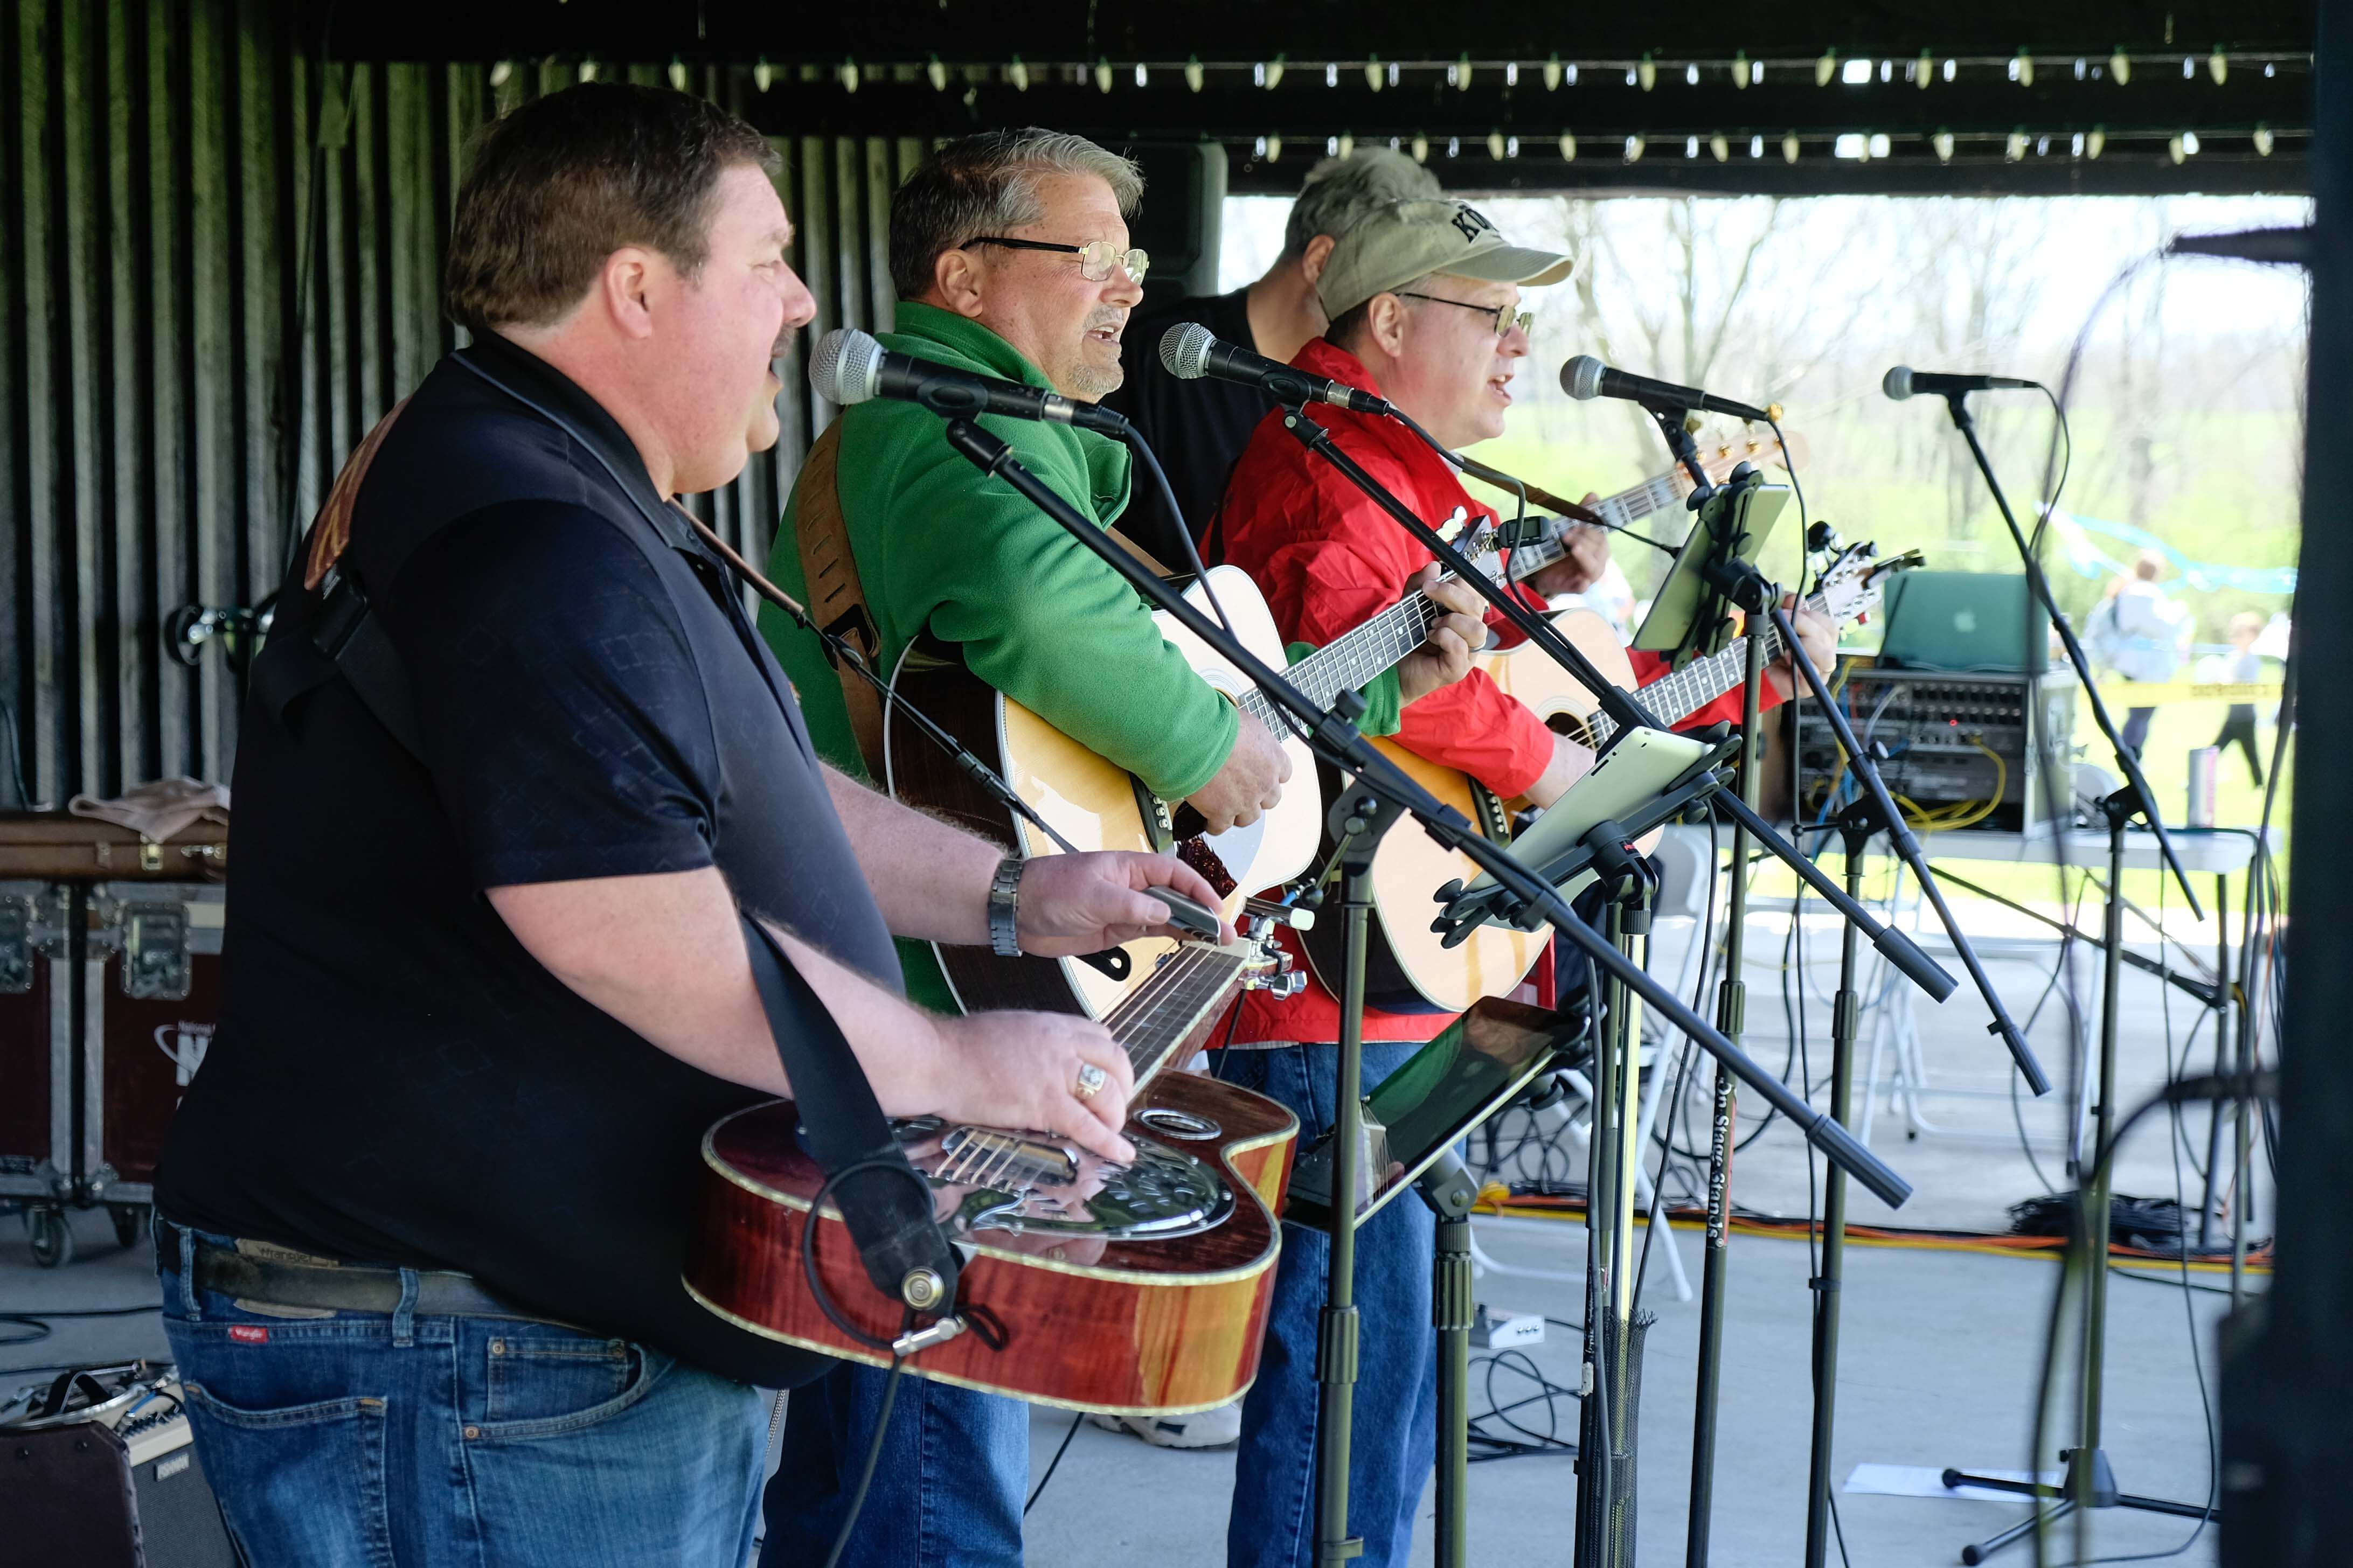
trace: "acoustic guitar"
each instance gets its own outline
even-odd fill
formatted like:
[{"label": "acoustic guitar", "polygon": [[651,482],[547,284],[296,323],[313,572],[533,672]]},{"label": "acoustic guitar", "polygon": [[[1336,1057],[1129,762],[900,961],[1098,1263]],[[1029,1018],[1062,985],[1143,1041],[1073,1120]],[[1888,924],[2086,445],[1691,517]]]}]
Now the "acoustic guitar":
[{"label": "acoustic guitar", "polygon": [[[1103,1020],[1128,1052],[1138,1085],[1124,1131],[1139,1152],[1133,1165],[1115,1165],[1052,1135],[909,1118],[895,1124],[903,1151],[934,1186],[936,1216],[965,1255],[956,1310],[997,1331],[964,1333],[909,1358],[909,1374],[1070,1408],[1142,1415],[1176,1413],[1220,1405],[1247,1389],[1256,1374],[1297,1120],[1280,1104],[1202,1075],[1161,1069],[1199,1046],[1239,988],[1274,966],[1257,944],[1186,942]],[[780,1100],[735,1113],[705,1135],[699,1214],[684,1283],[698,1301],[738,1327],[772,1340],[872,1365],[889,1362],[835,1328],[807,1288],[802,1250],[823,1171],[798,1148],[794,1104]],[[900,1332],[900,1308],[873,1291],[838,1211],[829,1203],[819,1219],[818,1271],[839,1311],[866,1332],[887,1341]]]},{"label": "acoustic guitar", "polygon": [[[1494,924],[1481,926],[1457,947],[1446,948],[1431,928],[1435,891],[1453,880],[1470,883],[1480,872],[1474,861],[1439,844],[1409,817],[1388,829],[1375,858],[1366,993],[1366,1005],[1398,1013],[1460,1013],[1481,997],[1505,994],[1518,984],[1552,940],[1549,927],[1532,931]],[[1618,729],[1593,696],[1546,654],[1525,645],[1476,657],[1475,662],[1508,694],[1525,703],[1553,729],[1599,752]],[[1670,728],[1742,684],[1746,675],[1746,639],[1743,637],[1640,689],[1642,704]],[[1881,562],[1873,545],[1851,545],[1823,574],[1808,606],[1841,627],[1875,607],[1887,577],[1922,563],[1917,550]],[[1372,743],[1426,789],[1467,816],[1489,839],[1506,843],[1512,832],[1509,806],[1471,776],[1416,756],[1392,742]],[[1609,625],[1589,611],[1571,610],[1554,617],[1554,625],[1612,684],[1636,690],[1630,661]],[[1331,921],[1302,933],[1301,943],[1317,980],[1337,994],[1344,956],[1342,922]],[[1776,627],[1762,627],[1767,665],[1785,653]]]},{"label": "acoustic guitar", "polygon": [[[1079,850],[1168,850],[1185,835],[1178,813],[1138,781],[972,675],[954,651],[920,638],[908,646],[892,675],[894,688],[1002,777],[1018,796]],[[1313,865],[1324,836],[1323,802],[1313,756],[1245,676],[1163,612],[1155,623],[1202,679],[1282,739],[1293,776],[1276,807],[1250,826],[1186,840],[1181,850],[1216,885],[1231,884],[1224,912],[1238,914],[1248,894],[1287,881]],[[936,946],[941,967],[965,1011],[1024,1007],[1106,1017],[1175,946],[1167,938],[1126,943],[1124,974],[1082,959],[1000,958],[981,948]],[[1054,839],[1012,814],[906,722],[893,703],[885,721],[884,777],[892,795],[1035,856],[1060,851]],[[1440,611],[1417,593],[1287,668],[1290,681],[1320,707],[1377,678],[1422,645]],[[1211,614],[1210,591],[1240,643],[1265,664],[1283,668],[1285,647],[1261,594],[1245,573],[1221,565],[1186,591],[1188,602]],[[1594,510],[1611,524],[1626,525],[1675,504],[1691,485],[1680,469],[1654,476],[1599,503]],[[1719,480],[1741,462],[1774,460],[1775,448],[1760,437],[1713,445],[1702,456],[1704,470]],[[1562,558],[1567,545],[1556,533],[1512,551],[1510,576],[1523,578]],[[1473,565],[1493,576],[1501,568],[1496,526],[1485,523],[1454,542]],[[1117,679],[1114,672],[1074,672],[1073,679]],[[1803,442],[1793,435],[1788,451],[1799,455]]]}]

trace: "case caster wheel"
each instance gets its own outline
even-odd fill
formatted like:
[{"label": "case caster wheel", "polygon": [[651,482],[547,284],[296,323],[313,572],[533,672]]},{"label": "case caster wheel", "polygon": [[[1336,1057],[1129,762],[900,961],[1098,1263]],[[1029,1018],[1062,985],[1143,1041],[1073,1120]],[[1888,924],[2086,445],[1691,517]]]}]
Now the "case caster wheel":
[{"label": "case caster wheel", "polygon": [[39,1267],[46,1268],[59,1268],[71,1260],[74,1253],[74,1239],[70,1225],[64,1211],[56,1207],[41,1207],[27,1212],[26,1226],[33,1258]]},{"label": "case caster wheel", "polygon": [[110,1205],[110,1213],[115,1235],[121,1247],[126,1249],[135,1247],[141,1238],[147,1211],[144,1205],[133,1204]]}]

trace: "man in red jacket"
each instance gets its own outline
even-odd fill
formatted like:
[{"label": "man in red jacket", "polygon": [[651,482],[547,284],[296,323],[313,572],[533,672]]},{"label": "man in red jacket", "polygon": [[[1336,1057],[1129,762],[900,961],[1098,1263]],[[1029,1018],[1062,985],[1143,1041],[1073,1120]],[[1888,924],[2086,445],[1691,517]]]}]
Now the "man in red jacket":
[{"label": "man in red jacket", "polygon": [[[1512,246],[1469,204],[1448,199],[1399,202],[1363,221],[1336,245],[1317,286],[1331,325],[1292,361],[1296,368],[1381,395],[1451,448],[1501,435],[1516,371],[1530,348],[1519,289],[1562,280],[1569,258]],[[1285,639],[1322,646],[1399,599],[1431,556],[1335,468],[1301,446],[1271,414],[1238,463],[1217,522],[1225,559],[1254,577]],[[1418,1500],[1434,1453],[1434,1365],[1429,1296],[1433,1224],[1421,1204],[1391,1203],[1358,1231],[1356,1284],[1363,1333],[1351,1468],[1350,1521],[1367,1566],[1408,1562]],[[1287,1231],[1259,1379],[1244,1403],[1229,1563],[1304,1564],[1314,1558],[1314,1348],[1327,1258],[1319,1232]],[[1593,765],[1593,752],[1554,731],[1478,669],[1407,706],[1395,742],[1420,757],[1470,773],[1499,795],[1549,805]],[[1219,1076],[1287,1103],[1301,1116],[1303,1144],[1332,1125],[1339,1014],[1336,999],[1311,979],[1307,990],[1283,1002],[1247,996]],[[1449,466],[1401,423],[1318,405],[1311,414],[1372,478],[1435,525],[1462,509],[1474,527],[1495,514],[1465,492]],[[1452,1021],[1450,1016],[1366,1011],[1363,1086],[1374,1086]],[[1590,528],[1572,536],[1569,558],[1536,574],[1520,592],[1530,605],[1588,586],[1607,565],[1606,540]],[[1800,611],[1799,632],[1818,665],[1827,668],[1832,639],[1828,623]],[[1739,717],[1737,693],[1687,718],[1688,727]],[[1666,673],[1658,655],[1631,655],[1638,679]],[[1786,698],[1793,677],[1782,665],[1769,674],[1771,701]],[[1519,637],[1496,612],[1488,617],[1509,643]]]}]

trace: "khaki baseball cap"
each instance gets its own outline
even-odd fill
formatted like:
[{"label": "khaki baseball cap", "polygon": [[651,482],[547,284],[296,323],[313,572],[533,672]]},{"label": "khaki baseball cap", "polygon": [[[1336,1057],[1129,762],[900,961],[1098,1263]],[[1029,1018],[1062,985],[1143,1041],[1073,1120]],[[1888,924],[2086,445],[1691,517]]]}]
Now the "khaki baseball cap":
[{"label": "khaki baseball cap", "polygon": [[1509,245],[1492,222],[1467,202],[1452,199],[1416,199],[1394,203],[1378,209],[1337,241],[1318,280],[1319,299],[1327,316],[1335,319],[1374,297],[1433,273],[1444,272],[1481,280],[1535,286],[1554,284],[1567,277],[1574,263],[1568,256]]}]

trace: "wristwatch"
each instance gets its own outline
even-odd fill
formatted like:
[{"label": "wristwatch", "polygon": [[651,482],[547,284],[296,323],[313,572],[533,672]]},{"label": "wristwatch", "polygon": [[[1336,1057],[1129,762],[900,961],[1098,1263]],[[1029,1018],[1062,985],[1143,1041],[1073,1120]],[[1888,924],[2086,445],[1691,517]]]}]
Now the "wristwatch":
[{"label": "wristwatch", "polygon": [[1018,956],[1017,897],[1026,861],[1022,857],[1008,855],[1001,860],[993,878],[987,899],[987,919],[992,952],[1002,957]]}]

